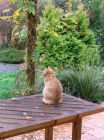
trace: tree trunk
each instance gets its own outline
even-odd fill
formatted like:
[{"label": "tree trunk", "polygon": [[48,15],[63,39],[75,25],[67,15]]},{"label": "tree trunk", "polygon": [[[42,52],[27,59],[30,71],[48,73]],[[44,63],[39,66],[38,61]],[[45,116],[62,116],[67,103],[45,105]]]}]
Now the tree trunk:
[{"label": "tree trunk", "polygon": [[36,44],[36,36],[37,20],[37,4],[38,0],[32,0],[35,4],[35,15],[32,15],[34,14],[28,12],[27,14],[28,18],[28,33],[27,48],[27,76],[28,88],[28,92],[27,94],[29,95],[34,94],[35,90],[35,70],[36,66],[35,68],[35,63],[33,59],[32,58],[32,54],[35,48]]}]

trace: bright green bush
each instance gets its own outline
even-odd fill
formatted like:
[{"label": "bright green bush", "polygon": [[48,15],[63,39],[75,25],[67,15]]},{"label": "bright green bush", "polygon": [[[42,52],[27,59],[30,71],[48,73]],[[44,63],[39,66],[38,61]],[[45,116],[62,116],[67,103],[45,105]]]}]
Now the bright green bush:
[{"label": "bright green bush", "polygon": [[[64,14],[61,10],[49,5],[48,7],[47,5],[43,14],[43,18],[41,18],[41,23],[38,28],[37,41],[37,46],[34,53],[35,58],[37,61],[38,66],[40,66],[45,67],[50,65],[50,66],[62,68],[67,68],[71,65],[77,66],[81,66],[84,64],[97,65],[99,62],[100,58],[99,54],[98,47],[96,44],[94,37],[94,33],[89,29],[89,21],[87,16],[83,9],[80,9],[74,12],[72,10],[70,13]],[[93,58],[92,56],[93,53]]]},{"label": "bright green bush", "polygon": [[0,50],[0,62],[3,63],[9,63],[14,64],[23,63],[24,61],[24,51],[18,50],[15,48],[8,48],[6,49]]},{"label": "bright green bush", "polygon": [[83,99],[89,100],[95,102],[99,101],[100,99],[101,101],[101,96],[103,96],[104,98],[104,69],[100,67],[86,67],[83,69],[78,70],[75,68],[71,68],[68,70],[58,72],[58,76],[62,83],[64,88],[64,92],[69,93],[75,96],[79,97]]}]

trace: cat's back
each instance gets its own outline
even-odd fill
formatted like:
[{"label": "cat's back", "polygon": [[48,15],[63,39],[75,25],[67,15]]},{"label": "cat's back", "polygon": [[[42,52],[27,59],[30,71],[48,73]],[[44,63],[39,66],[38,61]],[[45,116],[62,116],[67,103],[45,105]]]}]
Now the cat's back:
[{"label": "cat's back", "polygon": [[48,88],[47,86],[47,88],[54,91],[58,93],[59,92],[63,92],[63,89],[61,84],[59,80],[55,77],[51,77],[49,81],[47,83]]}]

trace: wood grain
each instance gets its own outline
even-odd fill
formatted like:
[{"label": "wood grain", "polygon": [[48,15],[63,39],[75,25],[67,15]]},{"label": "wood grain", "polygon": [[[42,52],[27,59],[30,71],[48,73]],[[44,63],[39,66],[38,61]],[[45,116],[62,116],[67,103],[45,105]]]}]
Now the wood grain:
[{"label": "wood grain", "polygon": [[[79,119],[80,124],[81,122],[82,117],[97,113],[104,111],[104,107],[92,103],[87,101],[82,100],[78,98],[74,97],[70,95],[64,95],[63,101],[61,104],[55,105],[46,105],[42,103],[42,96],[40,93],[39,95],[27,96],[15,99],[9,100],[0,100],[0,139],[7,138],[18,135],[42,129],[46,129],[46,133],[47,137],[51,137],[52,133],[52,127],[56,126],[61,124],[74,122],[73,127],[73,135],[75,132],[75,135],[78,135],[80,131],[79,130],[81,129],[77,129],[77,127],[80,128],[80,125],[77,120]],[[73,140],[77,140],[77,137],[74,138],[74,134],[73,136]]]},{"label": "wood grain", "polygon": [[45,140],[53,140],[53,127],[47,127],[49,128],[45,128]]},{"label": "wood grain", "polygon": [[82,123],[82,119],[81,118],[77,118],[73,123],[72,134],[72,140],[81,140],[81,133]]}]

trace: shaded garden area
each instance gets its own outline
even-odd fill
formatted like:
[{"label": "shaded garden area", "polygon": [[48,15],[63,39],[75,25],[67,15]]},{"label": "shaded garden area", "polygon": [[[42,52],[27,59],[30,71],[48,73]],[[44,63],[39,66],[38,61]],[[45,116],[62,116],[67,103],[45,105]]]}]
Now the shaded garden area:
[{"label": "shaded garden area", "polygon": [[[83,102],[81,98],[95,103],[104,102],[104,0],[4,0],[0,0],[0,98],[1,110],[0,116],[1,121],[0,128],[0,133],[2,133],[2,128],[4,132],[1,138],[5,135],[12,136],[28,132],[45,128],[45,134],[46,140],[52,138],[52,131],[54,131],[54,139],[60,140],[63,139],[80,139],[81,135],[81,125],[83,116],[90,115],[104,110],[103,104],[93,104],[89,102]],[[64,93],[74,95],[69,97],[66,95],[64,96],[63,103],[58,105],[49,106],[42,103],[42,98],[37,98],[42,95],[28,96],[29,95],[42,94],[44,86],[43,70],[49,66],[51,67],[62,84]],[[102,131],[104,126],[103,121],[102,123],[104,113],[101,113],[92,118],[90,117],[84,120],[85,125],[83,125],[82,138],[85,139],[103,140],[104,136]],[[43,134],[44,130],[38,132],[20,136],[18,137],[10,138],[10,140],[17,139],[43,139]],[[70,117],[72,118],[73,127],[69,124],[58,127],[55,126],[65,123],[69,123]],[[41,123],[46,123],[48,127],[40,127]],[[39,129],[34,129],[39,122]],[[18,99],[16,97],[29,96]],[[8,131],[10,132],[14,131],[16,134],[8,133]],[[73,138],[71,136],[71,129],[73,130],[72,134]],[[95,111],[95,107],[99,106]],[[52,127],[50,123],[52,120]],[[78,97],[78,98],[72,97],[74,96]],[[24,129],[28,129],[25,132]],[[5,100],[10,99],[12,100]]]},{"label": "shaded garden area", "polygon": [[42,73],[45,67],[51,66],[55,71],[57,76],[60,80],[63,86],[65,92],[81,98],[95,102],[104,101],[104,66],[103,62],[104,48],[104,29],[103,25],[104,21],[104,11],[103,0],[73,0],[69,1],[67,0],[63,1],[59,0],[49,1],[45,0],[45,1],[40,0],[38,1],[33,0],[29,1],[22,0],[16,1],[17,0],[12,0],[6,2],[7,6],[3,8],[3,2],[1,1],[2,8],[0,16],[0,25],[1,29],[6,27],[10,29],[8,32],[1,30],[1,35],[4,31],[6,33],[2,35],[3,37],[3,41],[1,41],[0,54],[0,62],[3,63],[15,64],[19,64],[23,63],[24,69],[19,72],[0,73],[0,87],[1,91],[0,94],[0,98],[3,99],[12,98],[20,96],[42,93],[43,87],[43,78]]}]

